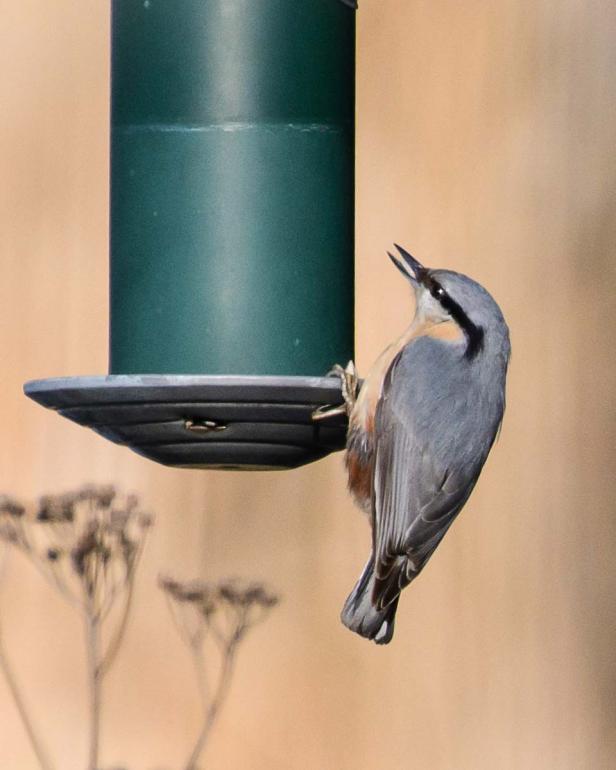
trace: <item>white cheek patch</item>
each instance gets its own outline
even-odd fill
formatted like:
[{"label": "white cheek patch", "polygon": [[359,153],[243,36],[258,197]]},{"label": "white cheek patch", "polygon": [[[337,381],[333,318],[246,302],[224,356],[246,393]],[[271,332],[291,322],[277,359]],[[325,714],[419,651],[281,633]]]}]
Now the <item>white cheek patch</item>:
[{"label": "white cheek patch", "polygon": [[439,302],[432,296],[428,290],[423,288],[417,299],[418,316],[425,322],[439,323],[450,319],[450,315],[446,312]]}]

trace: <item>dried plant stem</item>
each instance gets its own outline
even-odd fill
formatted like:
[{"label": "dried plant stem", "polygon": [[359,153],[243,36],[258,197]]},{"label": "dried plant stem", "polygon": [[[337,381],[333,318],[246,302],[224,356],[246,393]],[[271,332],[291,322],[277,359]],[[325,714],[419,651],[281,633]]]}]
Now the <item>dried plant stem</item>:
[{"label": "dried plant stem", "polygon": [[224,651],[222,666],[216,690],[205,714],[203,725],[192,752],[185,766],[185,770],[197,770],[197,762],[203,750],[211,730],[228,693],[234,667],[237,638],[232,638],[228,643]]},{"label": "dried plant stem", "polygon": [[104,676],[110,668],[115,659],[123,641],[131,612],[133,601],[135,579],[134,581],[135,570],[132,570],[126,590],[126,594],[122,611],[122,615],[114,635],[109,643],[106,651],[102,656],[98,666],[98,672],[100,679]]},{"label": "dried plant stem", "polygon": [[97,614],[88,610],[85,617],[88,676],[89,684],[89,706],[90,728],[90,739],[88,753],[88,770],[98,770],[101,704],[101,675],[99,657],[100,659],[100,622]]},{"label": "dried plant stem", "polygon": [[202,646],[202,640],[198,640],[197,642],[191,645],[193,660],[203,712],[205,714],[208,708],[209,693],[209,689]]},{"label": "dried plant stem", "polygon": [[0,666],[6,680],[14,702],[18,711],[32,748],[37,758],[39,764],[42,770],[53,770],[54,766],[48,757],[31,719],[28,713],[19,683],[6,655],[3,639],[2,628],[0,624]]}]

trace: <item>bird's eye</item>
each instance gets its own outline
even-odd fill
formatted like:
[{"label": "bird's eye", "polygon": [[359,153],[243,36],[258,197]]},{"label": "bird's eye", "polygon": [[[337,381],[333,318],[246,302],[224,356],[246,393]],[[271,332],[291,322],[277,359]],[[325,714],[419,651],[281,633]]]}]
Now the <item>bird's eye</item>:
[{"label": "bird's eye", "polygon": [[432,288],[431,293],[433,297],[437,299],[441,299],[445,297],[446,293],[442,286],[435,284]]}]

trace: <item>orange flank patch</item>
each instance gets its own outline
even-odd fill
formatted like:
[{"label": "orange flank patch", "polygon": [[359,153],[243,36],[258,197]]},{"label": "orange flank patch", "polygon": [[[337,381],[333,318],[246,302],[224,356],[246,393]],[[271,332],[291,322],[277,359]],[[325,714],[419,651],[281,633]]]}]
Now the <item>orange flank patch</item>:
[{"label": "orange flank patch", "polygon": [[[437,323],[426,321],[421,323],[414,322],[393,344],[387,347],[375,362],[364,381],[351,415],[349,435],[354,434],[368,438],[367,445],[372,447],[374,439],[375,419],[378,402],[382,395],[383,384],[388,370],[396,356],[412,339],[423,336],[429,336],[436,339],[452,342],[459,341],[465,334],[455,321],[448,321]],[[348,472],[349,489],[364,510],[369,511],[371,504],[373,464],[352,449],[347,449],[346,464]]]},{"label": "orange flank patch", "polygon": [[375,409],[366,415],[366,418],[364,423],[366,432],[371,435],[374,433],[375,425]]},{"label": "orange flank patch", "polygon": [[369,463],[363,462],[358,454],[348,450],[346,457],[346,463],[348,471],[348,484],[350,490],[362,507],[370,506],[372,487],[372,469]]}]

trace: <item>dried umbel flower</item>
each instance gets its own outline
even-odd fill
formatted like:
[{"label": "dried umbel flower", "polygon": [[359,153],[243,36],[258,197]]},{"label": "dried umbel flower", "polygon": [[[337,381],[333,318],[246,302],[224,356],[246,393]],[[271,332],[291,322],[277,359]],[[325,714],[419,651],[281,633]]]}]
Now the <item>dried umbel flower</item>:
[{"label": "dried umbel flower", "polygon": [[[101,682],[119,650],[126,626],[132,601],[135,573],[152,517],[140,508],[138,497],[120,495],[113,486],[88,484],[68,493],[42,496],[34,505],[26,506],[6,496],[0,496],[0,540],[22,552],[39,571],[82,614],[87,645],[88,676],[90,687],[90,717],[89,768],[99,768],[98,757]],[[38,757],[43,755],[31,728],[28,732]],[[47,762],[41,761],[41,766],[50,767]]]},{"label": "dried umbel flower", "polygon": [[159,577],[159,585],[176,603],[190,605],[192,608],[206,619],[216,611],[217,607],[217,590],[216,585],[197,580],[182,583],[166,577]]},{"label": "dried umbel flower", "polygon": [[205,637],[206,633],[211,630],[224,644],[243,635],[249,628],[262,619],[267,611],[279,602],[279,597],[267,590],[262,583],[234,578],[216,582],[208,582],[200,580],[181,582],[168,577],[159,577],[159,585],[168,596],[181,633],[191,646]]},{"label": "dried umbel flower", "polygon": [[0,539],[22,551],[62,594],[74,604],[93,616],[101,617],[108,613],[115,601],[129,586],[148,530],[152,523],[152,517],[141,508],[135,495],[120,495],[112,485],[87,484],[73,491],[55,495],[44,495],[33,506],[27,506],[7,496],[0,496]]},{"label": "dried umbel flower", "polygon": [[[270,591],[260,582],[235,579],[227,579],[217,582],[209,582],[198,580],[183,582],[167,577],[160,577],[158,583],[167,596],[172,614],[179,632],[191,652],[201,695],[204,716],[201,730],[184,770],[196,770],[198,760],[204,748],[209,734],[227,695],[234,668],[234,663],[238,646],[248,630],[265,617],[279,601],[279,597]],[[219,651],[216,682],[212,690],[207,684],[214,675],[207,667],[204,652],[208,639],[214,640]]]},{"label": "dried umbel flower", "polygon": [[227,632],[233,638],[241,638],[248,630],[266,617],[270,609],[279,602],[279,597],[269,591],[262,583],[234,578],[225,580],[218,584],[219,601],[225,612],[225,620]]},{"label": "dried umbel flower", "polygon": [[201,603],[205,601],[217,604],[225,603],[229,605],[245,607],[255,605],[263,607],[274,607],[279,601],[279,597],[275,594],[268,592],[263,584],[255,581],[243,581],[237,578],[226,579],[216,583],[197,580],[182,582],[166,577],[160,576],[159,581],[160,587],[169,594],[178,602]]}]

